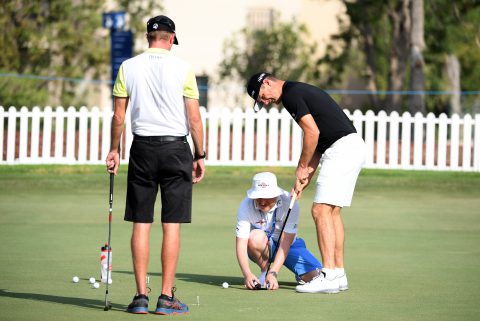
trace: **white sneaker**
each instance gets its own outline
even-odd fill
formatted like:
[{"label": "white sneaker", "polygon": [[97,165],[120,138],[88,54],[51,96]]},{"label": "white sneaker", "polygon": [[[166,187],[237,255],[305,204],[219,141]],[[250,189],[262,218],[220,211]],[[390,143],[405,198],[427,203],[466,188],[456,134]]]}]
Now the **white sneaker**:
[{"label": "white sneaker", "polygon": [[302,285],[296,286],[296,291],[302,293],[328,293],[333,294],[339,292],[339,283],[337,278],[333,280],[329,280],[325,278],[323,273],[321,273],[311,281]]},{"label": "white sneaker", "polygon": [[337,276],[337,278],[339,285],[339,289],[340,291],[344,291],[349,289],[348,284],[348,282],[346,274],[345,274],[341,276]]}]

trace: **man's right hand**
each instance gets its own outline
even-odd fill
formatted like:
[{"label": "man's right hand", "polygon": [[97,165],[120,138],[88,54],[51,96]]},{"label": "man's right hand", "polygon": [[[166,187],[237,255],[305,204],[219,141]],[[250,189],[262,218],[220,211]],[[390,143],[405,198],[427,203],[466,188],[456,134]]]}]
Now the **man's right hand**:
[{"label": "man's right hand", "polygon": [[106,160],[107,173],[108,172],[117,175],[117,171],[120,163],[120,159],[118,151],[112,151],[107,155]]},{"label": "man's right hand", "polygon": [[256,289],[256,284],[260,284],[260,282],[256,276],[252,273],[249,273],[244,279],[244,284],[247,289],[254,290]]},{"label": "man's right hand", "polygon": [[192,180],[193,184],[199,183],[203,178],[205,173],[205,168],[204,161],[203,159],[193,160],[192,176]]}]

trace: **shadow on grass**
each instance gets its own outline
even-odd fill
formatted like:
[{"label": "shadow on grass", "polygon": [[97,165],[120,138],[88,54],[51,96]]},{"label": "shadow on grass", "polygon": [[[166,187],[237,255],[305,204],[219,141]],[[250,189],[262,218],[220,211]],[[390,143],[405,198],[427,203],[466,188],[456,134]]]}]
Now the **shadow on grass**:
[{"label": "shadow on grass", "polygon": [[[231,287],[235,288],[244,289],[244,281],[243,277],[228,276],[214,275],[196,274],[184,273],[177,273],[176,278],[183,281],[203,284],[210,285],[217,287],[221,286],[223,282],[228,282]],[[295,287],[298,283],[288,282],[280,282],[280,287],[285,288]],[[149,272],[148,275],[153,276],[160,276],[163,274],[160,272]],[[115,273],[120,273],[133,275],[133,271],[115,271]]]},{"label": "shadow on grass", "polygon": [[[0,289],[0,297],[6,297],[27,300],[39,301],[57,303],[76,306],[93,309],[103,310],[105,306],[103,300],[95,300],[84,298],[59,296],[43,294],[33,293],[16,292],[10,291],[4,289]],[[125,311],[126,306],[119,304],[115,304],[110,302],[112,307],[112,310]]]},{"label": "shadow on grass", "polygon": [[[205,284],[215,286],[220,286],[223,282],[227,282],[230,284],[239,284],[243,285],[243,278],[231,276],[211,275],[198,274],[182,273],[176,273],[175,277],[179,280],[189,282]],[[149,272],[148,275],[153,276],[160,276],[163,274],[160,272]],[[120,273],[133,275],[133,271],[115,271],[115,273]]]}]

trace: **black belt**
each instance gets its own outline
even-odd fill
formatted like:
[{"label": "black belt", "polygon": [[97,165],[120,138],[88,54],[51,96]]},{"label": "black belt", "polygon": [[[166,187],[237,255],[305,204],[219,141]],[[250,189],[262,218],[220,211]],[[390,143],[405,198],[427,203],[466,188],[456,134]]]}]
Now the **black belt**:
[{"label": "black belt", "polygon": [[142,136],[134,135],[134,139],[137,140],[153,142],[168,142],[181,141],[185,142],[187,141],[186,136]]}]

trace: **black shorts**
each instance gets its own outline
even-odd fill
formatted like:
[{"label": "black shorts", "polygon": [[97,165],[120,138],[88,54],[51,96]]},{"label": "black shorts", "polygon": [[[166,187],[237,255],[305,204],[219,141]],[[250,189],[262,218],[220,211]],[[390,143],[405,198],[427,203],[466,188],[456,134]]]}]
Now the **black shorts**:
[{"label": "black shorts", "polygon": [[160,184],[162,206],[161,213],[161,222],[166,223],[191,223],[192,191],[192,167],[193,157],[187,139],[174,141],[159,141],[152,138],[135,136],[130,151],[128,174],[125,220],[140,223],[153,223],[154,207],[159,186]]}]

